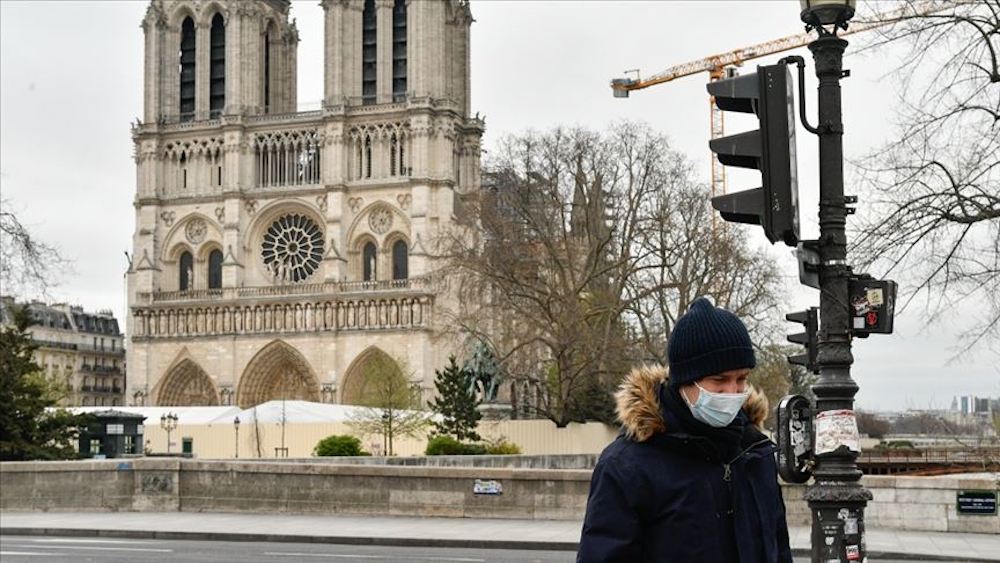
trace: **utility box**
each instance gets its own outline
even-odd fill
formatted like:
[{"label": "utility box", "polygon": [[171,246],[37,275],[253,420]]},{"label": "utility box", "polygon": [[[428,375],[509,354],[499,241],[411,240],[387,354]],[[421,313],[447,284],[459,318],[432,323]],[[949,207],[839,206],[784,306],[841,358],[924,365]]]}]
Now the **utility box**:
[{"label": "utility box", "polygon": [[137,456],[143,454],[144,428],[143,423],[146,417],[137,414],[114,410],[106,410],[90,413],[96,419],[85,428],[81,428],[78,444],[80,453],[87,457],[113,458]]}]

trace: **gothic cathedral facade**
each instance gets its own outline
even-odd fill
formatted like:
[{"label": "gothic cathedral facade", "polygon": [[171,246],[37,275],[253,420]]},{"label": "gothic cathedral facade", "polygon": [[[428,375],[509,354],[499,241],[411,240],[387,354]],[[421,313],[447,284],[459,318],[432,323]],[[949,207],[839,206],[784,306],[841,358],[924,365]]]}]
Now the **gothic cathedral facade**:
[{"label": "gothic cathedral facade", "polygon": [[354,404],[364,386],[365,364],[390,358],[427,396],[435,373],[459,347],[440,311],[448,293],[436,275],[431,242],[436,233],[461,219],[460,196],[478,191],[483,121],[470,115],[469,35],[472,19],[467,0],[324,0],[324,98],[321,110],[296,111],[297,32],[288,0],[151,0],[145,19],[144,118],[133,126],[137,180],[132,264],[128,276],[128,403],[134,405],[237,405],[244,408],[278,398]]}]

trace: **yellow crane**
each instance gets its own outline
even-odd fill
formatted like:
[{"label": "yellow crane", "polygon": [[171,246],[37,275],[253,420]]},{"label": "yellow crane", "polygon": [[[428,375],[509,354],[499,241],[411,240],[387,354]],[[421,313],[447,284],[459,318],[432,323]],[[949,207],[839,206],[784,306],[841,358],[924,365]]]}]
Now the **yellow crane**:
[{"label": "yellow crane", "polygon": [[[711,82],[725,78],[746,61],[802,47],[816,38],[808,33],[800,33],[715,55],[671,67],[644,79],[637,75],[636,79],[616,78],[611,81],[614,97],[627,98],[631,92],[707,71]],[[950,4],[929,0],[904,6],[898,9],[878,15],[871,19],[852,22],[847,30],[840,32],[841,36],[868,30],[893,23],[905,18],[930,14],[970,0],[959,0]],[[727,193],[724,167],[717,159],[711,158],[711,184],[712,196]],[[714,99],[710,98],[710,133],[712,140],[724,136],[723,113],[715,106]]]}]

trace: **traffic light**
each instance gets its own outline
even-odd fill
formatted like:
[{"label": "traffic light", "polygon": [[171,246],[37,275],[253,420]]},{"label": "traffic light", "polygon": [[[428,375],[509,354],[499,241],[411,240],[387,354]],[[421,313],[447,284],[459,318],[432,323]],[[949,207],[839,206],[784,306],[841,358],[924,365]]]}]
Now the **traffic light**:
[{"label": "traffic light", "polygon": [[810,371],[818,373],[819,369],[817,358],[818,349],[817,345],[818,321],[818,308],[812,307],[806,310],[787,314],[785,318],[789,321],[799,323],[804,325],[806,332],[793,334],[787,336],[788,341],[803,345],[806,349],[805,353],[787,357],[789,363],[801,365]]},{"label": "traffic light", "polygon": [[799,231],[797,201],[797,177],[794,100],[791,76],[785,64],[758,66],[756,73],[710,82],[706,87],[720,110],[757,114],[760,129],[710,140],[710,147],[722,164],[761,170],[762,187],[745,191],[713,197],[712,203],[726,221],[762,225],[768,239],[773,243],[779,240],[792,247],[797,244]]},{"label": "traffic light", "polygon": [[848,295],[851,308],[851,333],[856,337],[865,338],[871,334],[889,334],[893,332],[894,311],[897,289],[897,283],[891,280],[877,280],[866,274],[852,276],[849,281]]}]

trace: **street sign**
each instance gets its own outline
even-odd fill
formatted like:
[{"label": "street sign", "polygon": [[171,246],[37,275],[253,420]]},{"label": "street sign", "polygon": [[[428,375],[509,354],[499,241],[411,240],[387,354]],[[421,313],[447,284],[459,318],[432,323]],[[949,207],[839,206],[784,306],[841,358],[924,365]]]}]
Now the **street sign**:
[{"label": "street sign", "polygon": [[997,515],[997,495],[996,491],[977,490],[972,491],[959,491],[957,494],[957,513],[961,515]]}]

